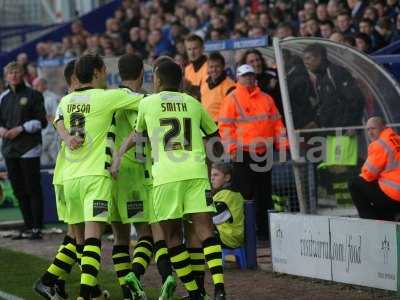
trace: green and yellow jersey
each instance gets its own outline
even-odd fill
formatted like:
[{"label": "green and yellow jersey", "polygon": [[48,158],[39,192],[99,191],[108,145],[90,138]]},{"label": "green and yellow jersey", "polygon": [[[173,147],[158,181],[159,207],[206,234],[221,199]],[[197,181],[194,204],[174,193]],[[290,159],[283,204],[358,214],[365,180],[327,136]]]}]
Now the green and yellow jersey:
[{"label": "green and yellow jersey", "polygon": [[215,123],[197,100],[187,94],[178,92],[163,91],[163,92],[146,97],[139,105],[139,113],[135,131],[148,134],[152,150],[153,168],[152,166],[153,185],[156,186],[172,182],[201,178],[208,179],[207,167],[205,163],[205,151],[203,141],[203,135],[208,136],[216,133],[218,129]]},{"label": "green and yellow jersey", "polygon": [[81,147],[75,150],[71,150],[65,147],[62,177],[63,181],[84,176],[91,176],[95,175],[110,176],[108,169],[111,163],[112,154],[115,138],[115,133],[110,132],[111,127],[115,125],[116,120],[114,114],[119,110],[138,110],[139,103],[144,95],[133,93],[128,93],[120,89],[113,89],[107,90],[91,88],[85,88],[77,90],[62,98],[57,111],[55,122],[63,120],[64,125],[71,135],[75,135],[81,137],[84,141]]}]

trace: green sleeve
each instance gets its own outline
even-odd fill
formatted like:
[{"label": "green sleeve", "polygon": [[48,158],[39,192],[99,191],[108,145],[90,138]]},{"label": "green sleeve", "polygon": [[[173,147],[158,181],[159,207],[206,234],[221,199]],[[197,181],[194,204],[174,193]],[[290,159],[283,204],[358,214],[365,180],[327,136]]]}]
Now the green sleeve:
[{"label": "green sleeve", "polygon": [[146,123],[145,120],[145,107],[144,102],[141,102],[140,106],[139,104],[139,110],[138,114],[135,128],[136,132],[140,132],[141,133],[146,131],[147,129]]},{"label": "green sleeve", "polygon": [[201,113],[201,120],[200,124],[202,132],[207,136],[214,134],[218,131],[218,128],[216,124],[212,119],[210,116],[203,107],[203,106],[200,105]]},{"label": "green sleeve", "polygon": [[137,111],[139,106],[140,101],[143,97],[143,95],[141,94],[136,93],[132,92],[128,92],[120,89],[112,89],[114,90],[109,90],[105,92],[110,95],[107,95],[107,99],[109,96],[113,101],[108,102],[109,105],[111,105],[113,110],[117,110],[121,109],[128,110],[133,110]]},{"label": "green sleeve", "polygon": [[133,127],[133,130],[136,126],[138,113],[136,111],[130,110],[125,110],[124,113],[132,129]]}]

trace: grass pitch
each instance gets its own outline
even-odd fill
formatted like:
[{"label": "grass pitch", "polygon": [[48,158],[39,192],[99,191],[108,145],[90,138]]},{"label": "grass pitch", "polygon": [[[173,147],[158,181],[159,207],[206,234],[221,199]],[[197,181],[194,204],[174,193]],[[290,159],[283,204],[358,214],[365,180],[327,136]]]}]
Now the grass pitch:
[{"label": "grass pitch", "polygon": [[[0,248],[0,291],[28,300],[37,300],[44,299],[33,292],[32,287],[34,283],[43,273],[48,267],[50,262],[38,257],[22,253],[8,250]],[[99,283],[102,288],[109,291],[113,300],[122,299],[122,295],[116,277],[115,273],[108,271],[101,270],[99,273]],[[80,281],[80,271],[76,265],[67,280],[67,290],[69,294],[69,299],[76,299]],[[159,290],[155,289],[145,289],[149,300],[157,300],[159,295]]]}]

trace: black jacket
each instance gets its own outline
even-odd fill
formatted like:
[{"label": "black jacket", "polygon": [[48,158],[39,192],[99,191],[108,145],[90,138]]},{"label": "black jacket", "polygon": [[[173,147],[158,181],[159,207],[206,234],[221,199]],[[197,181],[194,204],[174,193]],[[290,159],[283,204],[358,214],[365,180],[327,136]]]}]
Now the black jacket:
[{"label": "black jacket", "polygon": [[46,114],[44,106],[44,100],[42,94],[34,90],[22,83],[17,87],[15,93],[10,87],[0,95],[0,126],[9,129],[19,126],[23,126],[25,130],[13,140],[3,139],[2,144],[2,153],[5,158],[17,158],[22,156],[31,149],[42,143],[41,129],[33,129],[27,122],[34,120],[40,121],[41,128],[45,128],[47,125]]},{"label": "black jacket", "polygon": [[315,95],[313,89],[307,70],[300,58],[298,59],[294,57],[287,64],[287,82],[291,106],[294,125],[295,129],[301,129],[313,121],[315,121],[315,109],[313,105],[313,99],[315,99]]},{"label": "black jacket", "polygon": [[284,120],[284,114],[283,107],[280,90],[279,81],[278,77],[277,70],[271,68],[267,68],[265,71],[260,74],[257,74],[257,83],[260,89],[265,93],[271,96],[273,99],[278,110],[282,117],[282,120]]},{"label": "black jacket", "polygon": [[362,125],[362,117],[364,112],[365,100],[361,90],[352,75],[344,68],[326,61],[321,64],[321,65],[317,73],[316,91],[318,102],[316,113],[317,123],[322,127],[337,127]]}]

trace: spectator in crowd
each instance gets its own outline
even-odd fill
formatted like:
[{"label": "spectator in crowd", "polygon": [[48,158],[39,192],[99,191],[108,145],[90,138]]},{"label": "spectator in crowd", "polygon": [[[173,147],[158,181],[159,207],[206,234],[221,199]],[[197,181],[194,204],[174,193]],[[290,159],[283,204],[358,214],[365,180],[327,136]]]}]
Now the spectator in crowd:
[{"label": "spectator in crowd", "polygon": [[349,72],[344,68],[334,64],[328,60],[327,51],[325,47],[319,44],[311,44],[305,48],[303,58],[304,63],[310,74],[317,97],[316,118],[315,122],[321,127],[333,127],[354,126],[362,124],[361,120],[363,115],[364,105],[364,97],[357,83]]},{"label": "spectator in crowd", "polygon": [[213,199],[216,208],[216,212],[213,218],[213,222],[216,226],[217,231],[223,248],[237,248],[243,245],[244,241],[244,200],[241,194],[233,190],[231,185],[232,175],[232,166],[228,163],[221,162],[219,163],[213,163],[211,171],[211,179]]},{"label": "spectator in crowd", "polygon": [[329,15],[327,9],[327,5],[324,3],[319,3],[316,10],[316,15],[317,19],[320,23],[325,22],[329,20]]},{"label": "spectator in crowd", "polygon": [[349,8],[351,11],[351,17],[352,19],[357,21],[361,19],[366,8],[368,4],[367,5],[367,1],[359,0],[347,0],[347,4]]},{"label": "spectator in crowd", "polygon": [[400,11],[399,5],[398,4],[398,0],[387,0],[386,3],[387,5],[385,11],[386,9],[385,15],[386,13],[386,16],[394,20]]},{"label": "spectator in crowd", "polygon": [[223,56],[218,52],[214,52],[209,55],[208,60],[208,76],[204,83],[201,84],[200,90],[201,96],[201,100],[202,104],[213,119],[213,120],[217,122],[219,113],[224,97],[234,89],[235,85],[234,81],[230,79],[227,75],[225,71],[225,60]]},{"label": "spectator in crowd", "polygon": [[59,147],[58,135],[55,130],[53,124],[60,97],[48,89],[48,85],[46,79],[42,78],[36,78],[33,82],[33,89],[39,92],[43,95],[44,101],[44,105],[46,112],[46,116],[48,124],[46,128],[42,130],[43,149],[41,159],[41,164],[47,166],[54,165]]},{"label": "spectator in crowd", "polygon": [[[103,35],[109,38],[102,43],[97,43],[89,38],[90,34],[85,30],[81,20],[75,21],[71,26],[72,35],[63,39],[62,46],[64,57],[68,59],[84,53],[86,49],[109,56],[122,54],[127,51],[131,53],[140,53],[143,59],[153,60],[158,56],[167,54],[173,56],[178,53],[182,54],[182,43],[177,41],[184,39],[188,33],[197,35],[204,40],[214,40],[231,38],[260,37],[267,35],[283,38],[296,35],[301,37],[314,36],[328,38],[333,34],[332,26],[334,22],[338,32],[349,38],[355,38],[354,34],[360,32],[360,19],[369,19],[376,28],[375,32],[370,36],[373,50],[380,48],[389,43],[393,37],[392,26],[398,13],[397,1],[393,0],[384,1],[342,0],[318,1],[314,0],[304,1],[294,1],[278,0],[268,4],[258,1],[231,1],[225,0],[200,3],[193,1],[173,2],[141,2],[136,0],[123,2],[121,7],[114,12],[114,16],[105,21],[106,31]],[[52,50],[50,43],[39,43],[37,51],[40,60],[47,58],[57,51]],[[347,40],[347,44],[352,44],[351,40]],[[381,45],[380,40],[385,41]]]},{"label": "spectator in crowd", "polygon": [[76,20],[71,24],[71,28],[72,36],[75,37],[77,36],[84,40],[90,35],[89,32],[86,31],[81,20]]},{"label": "spectator in crowd", "polygon": [[311,17],[306,21],[307,31],[309,35],[309,36],[314,37],[320,37],[319,23],[317,19],[313,17]]},{"label": "spectator in crowd", "polygon": [[340,7],[339,3],[339,0],[329,0],[329,1],[327,5],[327,11],[330,18],[332,19],[336,18],[339,12]]},{"label": "spectator in crowd", "polygon": [[385,16],[385,9],[386,1],[384,0],[374,0],[373,2],[373,6],[376,10],[378,14],[378,17],[381,18]]},{"label": "spectator in crowd", "polygon": [[400,142],[400,136],[391,129],[387,127],[384,120],[379,117],[371,117],[367,123],[367,132],[372,142],[368,145],[368,155],[367,159],[362,167],[360,175],[349,182],[349,188],[353,202],[356,207],[361,218],[395,221],[396,215],[400,214],[400,170],[399,166],[400,156],[399,148]]},{"label": "spectator in crowd", "polygon": [[38,72],[35,64],[33,63],[28,63],[27,67],[26,68],[26,73],[24,77],[24,80],[27,84],[32,85],[34,80],[34,79],[38,77]]},{"label": "spectator in crowd", "polygon": [[287,147],[287,142],[285,138],[286,132],[279,113],[271,97],[261,92],[260,88],[256,84],[256,73],[252,66],[246,64],[241,66],[236,70],[238,81],[234,90],[226,96],[220,111],[219,130],[226,151],[233,161],[233,186],[238,189],[245,199],[254,199],[256,203],[257,234],[260,240],[266,240],[268,232],[267,210],[272,208],[271,187],[271,179],[272,153],[271,142],[278,147]]},{"label": "spectator in crowd", "polygon": [[121,31],[119,21],[115,18],[108,18],[105,23],[106,28],[105,35],[112,39],[115,38],[121,38]]},{"label": "spectator in crowd", "polygon": [[277,107],[279,112],[283,115],[283,107],[280,92],[279,82],[278,77],[277,70],[272,68],[268,68],[265,60],[260,51],[256,49],[249,49],[244,53],[242,58],[240,62],[241,65],[246,64],[251,65],[255,71],[256,75],[257,84],[261,90],[266,93],[272,97]]},{"label": "spectator in crowd", "polygon": [[377,23],[376,30],[381,36],[383,39],[383,46],[389,44],[393,37],[392,29],[392,25],[390,21],[387,17],[383,17],[379,19]]},{"label": "spectator in crowd", "polygon": [[356,47],[355,38],[352,36],[344,36],[343,39],[343,44],[348,46],[351,47]]},{"label": "spectator in crowd", "polygon": [[351,19],[348,13],[344,11],[344,12],[339,13],[336,18],[336,21],[337,31],[341,33],[345,36],[351,36],[355,31],[355,30],[352,25],[351,20]]},{"label": "spectator in crowd", "polygon": [[284,39],[295,36],[294,35],[294,31],[292,26],[288,23],[280,23],[277,28],[275,36],[281,39]]},{"label": "spectator in crowd", "polygon": [[41,94],[26,86],[23,80],[23,69],[17,62],[11,62],[6,66],[4,71],[8,86],[6,91],[1,94],[0,99],[0,136],[2,139],[2,154],[5,159],[8,174],[14,193],[17,197],[24,221],[24,228],[16,238],[42,239],[41,229],[43,225],[43,202],[40,179],[40,164],[41,144],[42,140],[40,131],[47,125],[46,115],[43,103],[43,98]]},{"label": "spectator in crowd", "polygon": [[329,39],[332,34],[335,32],[334,25],[330,20],[322,22],[319,25],[319,29],[321,37],[327,39]]},{"label": "spectator in crowd", "polygon": [[342,34],[338,32],[335,32],[328,38],[332,41],[339,43],[344,44],[344,38],[343,34]]},{"label": "spectator in crowd", "polygon": [[4,82],[0,77],[0,94],[1,94],[5,91],[6,87]]},{"label": "spectator in crowd", "polygon": [[378,14],[377,10],[372,6],[368,6],[365,10],[363,15],[363,19],[364,18],[371,20],[373,23],[375,25],[379,17]]},{"label": "spectator in crowd", "polygon": [[28,55],[25,53],[23,52],[17,55],[17,62],[24,70],[25,72],[27,67],[27,66],[29,62]]},{"label": "spectator in crowd", "polygon": [[[332,27],[333,22],[338,32],[347,37],[354,37],[354,33],[363,32],[370,36],[373,51],[388,44],[393,37],[392,28],[399,11],[396,0],[378,1],[350,0],[298,1],[278,0],[267,3],[256,1],[215,1],[193,5],[194,1],[173,2],[163,3],[144,1],[125,1],[120,8],[114,12],[114,16],[105,21],[106,31],[104,35],[110,39],[107,43],[94,45],[80,20],[75,21],[71,26],[71,35],[63,39],[62,47],[65,58],[70,58],[82,54],[88,48],[104,55],[120,55],[127,51],[131,53],[140,53],[144,59],[154,60],[157,56],[167,54],[173,56],[182,51],[178,49],[177,41],[185,38],[188,33],[195,34],[206,40],[215,40],[231,38],[254,37],[260,37],[266,34],[283,38],[296,35],[303,37],[312,36],[330,38],[333,32]],[[39,43],[37,50],[40,60],[49,56],[55,51],[51,49],[50,43]],[[369,34],[363,29],[365,24],[360,24],[362,19],[369,19],[372,24],[372,30],[376,25],[376,29]],[[154,44],[150,49],[146,49],[149,42]],[[347,40],[346,44],[353,45],[352,41]],[[366,29],[371,32],[371,28]]]},{"label": "spectator in crowd", "polygon": [[193,85],[200,89],[201,84],[202,84],[206,81],[208,74],[208,68],[207,57],[204,53],[204,42],[202,38],[196,35],[189,35],[185,41],[185,45],[187,53],[188,58],[190,63],[185,69],[185,79],[189,81]]},{"label": "spectator in crowd", "polygon": [[372,49],[370,36],[364,33],[356,33],[354,37],[355,41],[356,48],[360,51],[365,53],[368,54],[372,52]]},{"label": "spectator in crowd", "polygon": [[384,46],[384,42],[382,37],[374,28],[374,26],[371,20],[367,19],[362,19],[359,23],[359,32],[365,34],[369,36],[371,40],[371,46],[372,50],[376,50]]},{"label": "spectator in crowd", "polygon": [[132,47],[135,51],[136,53],[140,54],[143,58],[147,56],[146,43],[141,40],[140,35],[140,28],[138,27],[132,27],[129,32],[129,38],[128,42]]},{"label": "spectator in crowd", "polygon": [[316,5],[315,1],[311,0],[308,0],[304,2],[304,9],[307,15],[312,16],[310,15],[315,15],[316,11]]},{"label": "spectator in crowd", "polygon": [[391,42],[392,42],[396,41],[400,39],[400,14],[396,16],[395,21],[394,27],[393,29],[392,38]]},{"label": "spectator in crowd", "polygon": [[306,22],[301,22],[299,25],[299,36],[302,37],[308,37],[309,35],[307,26]]}]

